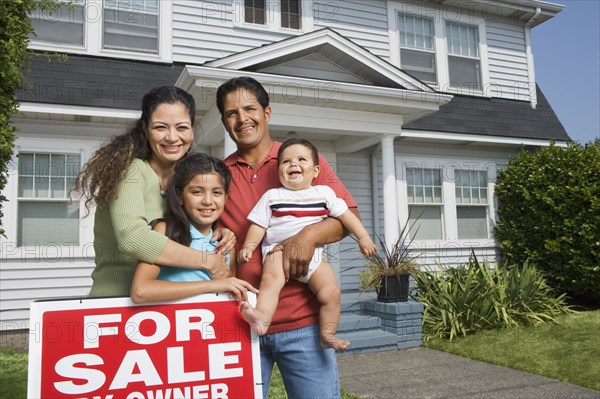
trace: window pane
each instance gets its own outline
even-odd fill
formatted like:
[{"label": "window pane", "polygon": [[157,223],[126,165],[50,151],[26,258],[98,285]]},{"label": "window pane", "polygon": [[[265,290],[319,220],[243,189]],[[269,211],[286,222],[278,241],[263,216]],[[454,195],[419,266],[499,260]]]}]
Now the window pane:
[{"label": "window pane", "polygon": [[[55,43],[84,46],[84,6],[75,4],[71,6],[65,5],[58,8],[55,12],[36,10],[29,15],[35,34],[30,34],[29,38],[33,40],[37,40]],[[84,1],[79,1],[80,5]]]},{"label": "window pane", "polygon": [[437,83],[435,59],[435,54],[431,52],[418,51],[416,50],[401,49],[401,68],[407,72],[412,76],[423,81]]},{"label": "window pane", "polygon": [[79,245],[79,204],[68,205],[63,202],[20,202],[18,206],[18,228],[17,245],[21,246],[46,245],[50,244],[63,245]]},{"label": "window pane", "polygon": [[131,50],[141,52],[158,54],[158,26],[159,22],[158,9],[158,3],[151,1],[142,2],[135,0],[122,0],[118,2],[105,0],[104,4],[103,33],[103,48],[108,49],[116,49]]},{"label": "window pane", "polygon": [[461,239],[482,239],[480,238],[488,239],[487,207],[477,207],[469,206],[471,207],[459,206],[457,209],[457,216],[458,238]]},{"label": "window pane", "polygon": [[400,38],[400,46],[403,47],[414,48],[428,50],[433,50],[433,39],[434,35],[433,22],[433,18],[422,17],[405,14],[399,14],[398,27]]},{"label": "window pane", "polygon": [[265,0],[244,0],[245,12],[245,22],[257,24],[265,24]]},{"label": "window pane", "polygon": [[480,64],[479,60],[450,56],[448,57],[449,65],[450,86],[470,89],[481,89],[480,68]]},{"label": "window pane", "polygon": [[410,226],[414,226],[411,231],[415,234],[414,239],[420,240],[435,239],[443,239],[441,206],[419,206],[411,205],[409,208],[410,216],[409,218]]},{"label": "window pane", "polygon": [[300,5],[300,0],[281,0],[281,26],[285,28],[296,29],[300,29],[301,25],[300,22],[301,18]]},{"label": "window pane", "polygon": [[414,196],[408,198],[409,203],[442,203],[442,194],[441,171],[438,169],[416,168],[406,168],[407,178],[407,187],[410,193],[414,192]]},{"label": "window pane", "polygon": [[[18,187],[17,241],[19,245],[77,245],[79,240],[79,203],[69,204],[65,201],[58,202],[39,201],[45,199],[67,199],[69,190],[74,186],[76,177],[80,169],[81,159],[80,154],[22,153],[18,153],[19,168]],[[35,202],[26,201],[22,199],[35,199]]]},{"label": "window pane", "polygon": [[456,200],[458,204],[488,204],[487,193],[487,171],[469,170],[455,170],[455,186]]}]

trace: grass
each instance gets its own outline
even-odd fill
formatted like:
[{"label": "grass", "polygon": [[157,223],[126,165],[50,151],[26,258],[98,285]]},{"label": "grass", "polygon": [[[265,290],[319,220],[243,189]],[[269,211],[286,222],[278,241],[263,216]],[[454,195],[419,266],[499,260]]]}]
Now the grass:
[{"label": "grass", "polygon": [[0,398],[9,398],[13,399],[26,398],[27,388],[27,366],[28,358],[26,354],[20,353],[16,353],[12,350],[0,348]]},{"label": "grass", "polygon": [[[27,354],[20,353],[16,353],[12,350],[0,348],[0,398],[6,398],[17,399],[26,398],[27,388],[27,372],[28,358]],[[283,399],[287,398],[279,370],[275,366],[270,388],[269,398],[274,399]],[[341,399],[359,399],[360,397],[342,389]]]},{"label": "grass", "polygon": [[424,346],[469,358],[525,371],[600,391],[600,310],[580,312],[558,318],[559,325],[550,323],[537,326],[485,331],[462,338],[457,338],[452,341],[437,339],[426,342]]}]

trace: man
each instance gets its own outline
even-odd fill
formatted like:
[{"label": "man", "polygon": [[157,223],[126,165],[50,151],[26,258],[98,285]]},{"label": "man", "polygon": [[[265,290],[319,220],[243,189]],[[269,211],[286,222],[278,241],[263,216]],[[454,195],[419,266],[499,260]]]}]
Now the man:
[{"label": "man", "polygon": [[[281,292],[278,307],[267,334],[260,337],[263,395],[267,397],[273,364],[277,361],[289,398],[339,398],[339,382],[334,349],[321,349],[319,333],[319,303],[306,285],[293,279],[307,274],[315,246],[328,244],[342,239],[346,234],[341,223],[336,218],[328,218],[320,222],[307,227],[295,236],[281,243],[275,250],[283,251],[284,273],[288,281]],[[277,152],[281,144],[273,141],[269,134],[268,125],[271,115],[268,94],[260,83],[250,77],[238,77],[225,82],[217,91],[217,106],[221,114],[223,125],[237,146],[237,151],[224,160],[232,173],[230,193],[220,222],[235,233],[239,250],[250,224],[246,217],[263,194],[269,189],[281,186],[278,177]],[[319,155],[321,171],[314,184],[329,185],[340,198],[344,199],[350,209],[358,216],[355,201],[341,183],[325,159]],[[256,250],[249,261],[238,266],[237,277],[246,280],[256,287],[260,285],[262,266],[261,250]]]}]

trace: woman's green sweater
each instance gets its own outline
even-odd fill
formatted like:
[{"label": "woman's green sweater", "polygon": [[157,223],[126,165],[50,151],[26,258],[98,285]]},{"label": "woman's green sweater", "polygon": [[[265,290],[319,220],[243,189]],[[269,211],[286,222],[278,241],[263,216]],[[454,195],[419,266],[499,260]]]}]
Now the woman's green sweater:
[{"label": "woman's green sweater", "polygon": [[154,263],[167,244],[169,238],[152,230],[149,223],[156,219],[163,218],[166,210],[165,202],[160,193],[160,187],[158,178],[147,162],[136,158],[127,170],[124,178],[119,185],[116,198],[108,208],[97,209],[95,215],[94,230],[95,268],[92,273],[93,285],[89,295],[93,297],[106,296],[129,296],[131,285],[136,264],[140,260],[150,263]]}]

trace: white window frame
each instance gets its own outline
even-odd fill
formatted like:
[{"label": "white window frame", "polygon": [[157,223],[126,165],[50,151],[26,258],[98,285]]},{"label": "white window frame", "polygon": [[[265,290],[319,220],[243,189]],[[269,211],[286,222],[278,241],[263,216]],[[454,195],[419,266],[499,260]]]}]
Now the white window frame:
[{"label": "white window frame", "polygon": [[[440,234],[440,238],[430,240],[445,240],[446,235],[445,232],[445,199],[446,195],[445,190],[445,180],[443,174],[444,170],[436,166],[432,167],[429,167],[425,165],[409,163],[405,162],[403,165],[403,175],[406,181],[406,201],[403,201],[407,204],[408,216],[412,219],[418,217],[419,215],[412,214],[411,210],[411,206],[425,208],[430,208],[428,207],[439,209],[440,213],[440,226],[441,230]],[[440,202],[412,202],[408,194],[409,185],[408,182],[408,169],[415,169],[421,171],[439,171],[439,176],[441,180],[440,195]],[[422,187],[427,189],[427,185],[423,184]],[[435,186],[428,186],[433,190]],[[414,233],[416,232],[413,227],[411,229]],[[408,221],[408,217],[404,219]]]},{"label": "white window frame", "polygon": [[[458,167],[453,168],[454,179],[456,208],[457,216],[457,238],[459,234],[458,227],[458,208],[477,208],[485,210],[485,215],[486,225],[485,223],[486,236],[482,237],[468,238],[471,239],[488,239],[492,238],[492,225],[490,222],[490,198],[488,190],[489,190],[490,177],[486,171],[474,168],[466,169]],[[458,179],[458,172],[478,172],[484,174],[486,182],[485,186],[479,186],[478,189],[484,188],[486,191],[485,199],[484,197],[485,202],[474,203],[471,196],[471,203],[462,202],[458,203],[456,191],[458,189],[456,182]],[[466,188],[472,191],[474,187],[468,186],[463,186],[463,189]]]},{"label": "white window frame", "polygon": [[35,37],[30,41],[29,48],[31,49],[55,52],[66,52],[74,54],[79,54],[148,61],[171,63],[173,59],[172,42],[172,27],[173,1],[167,1],[159,0],[158,54],[152,54],[130,50],[102,49],[103,31],[103,0],[86,0],[84,12],[84,45],[80,46],[61,44],[57,44],[46,42]]},{"label": "white window frame", "polygon": [[301,10],[301,24],[300,29],[285,28],[281,26],[281,0],[265,0],[265,24],[255,24],[245,22],[245,15],[244,0],[233,0],[233,23],[235,27],[257,30],[298,34],[310,32],[314,29],[313,12],[312,0],[300,0]]},{"label": "white window frame", "polygon": [[[485,18],[473,15],[473,9],[461,11],[456,5],[449,5],[445,8],[444,4],[427,3],[423,2],[413,3],[407,1],[395,0],[387,2],[388,10],[388,34],[390,46],[390,62],[401,69],[401,64],[399,30],[398,25],[399,13],[430,17],[434,19],[435,39],[434,43],[437,78],[437,84],[427,83],[432,87],[441,92],[456,94],[478,96],[491,98],[493,91],[490,82]],[[445,31],[446,21],[454,22],[477,27],[479,39],[479,52],[481,71],[481,90],[470,88],[450,87],[447,41]]]},{"label": "white window frame", "polygon": [[[435,27],[434,23],[432,25],[434,32],[433,31],[432,49],[416,48],[405,46],[401,44],[399,39],[399,47],[398,51],[401,57],[403,49],[414,52],[420,52],[428,54],[433,54],[435,81],[424,81],[427,83],[433,85],[437,85],[438,77],[437,69],[436,50]],[[433,17],[416,15],[408,13],[403,13],[397,12],[397,18],[408,17],[420,17],[434,22]],[[407,69],[403,69],[413,76],[412,71]],[[400,32],[398,28],[398,40],[399,38]]]},{"label": "white window frame", "polygon": [[53,245],[16,246],[18,235],[18,191],[19,179],[17,154],[22,153],[31,153],[76,154],[80,155],[81,167],[87,162],[98,143],[83,144],[75,139],[71,139],[25,138],[21,137],[16,139],[13,158],[10,163],[7,184],[2,193],[9,199],[4,205],[5,209],[3,224],[6,236],[1,238],[2,245],[2,259],[47,258],[51,259],[76,258],[82,257],[87,258],[93,257],[93,230],[94,210],[90,209],[90,214],[86,218],[86,211],[82,201],[79,201],[79,244],[70,246]]},{"label": "white window frame", "polygon": [[[407,168],[413,168],[440,169],[442,173],[442,199],[443,203],[442,216],[442,239],[414,240],[413,244],[420,248],[436,248],[448,245],[461,248],[474,247],[474,248],[494,246],[493,242],[492,225],[496,219],[495,183],[496,177],[496,172],[500,165],[498,160],[485,159],[455,158],[440,156],[435,159],[429,158],[419,158],[403,155],[396,155],[395,160],[397,185],[398,221],[401,227],[408,221],[409,211],[407,175]],[[478,170],[487,172],[487,198],[488,238],[466,239],[458,239],[457,205],[455,187],[455,173],[457,169],[466,170]]]}]

